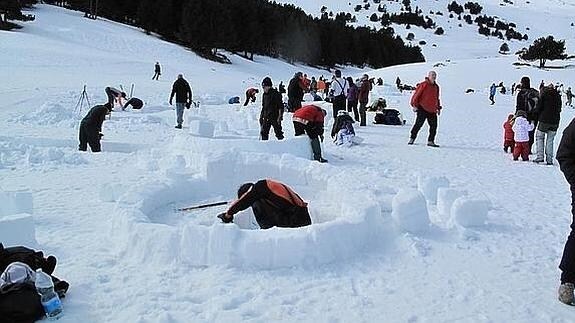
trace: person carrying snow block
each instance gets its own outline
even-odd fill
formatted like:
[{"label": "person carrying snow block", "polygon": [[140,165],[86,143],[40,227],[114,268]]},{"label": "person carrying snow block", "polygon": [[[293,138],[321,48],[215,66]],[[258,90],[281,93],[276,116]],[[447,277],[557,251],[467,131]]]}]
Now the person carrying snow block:
[{"label": "person carrying snow block", "polygon": [[123,106],[122,101],[123,98],[126,98],[126,93],[112,87],[105,87],[105,92],[108,98],[108,103],[111,105],[112,109],[117,101],[121,107]]},{"label": "person carrying snow block", "polygon": [[144,103],[143,101],[135,97],[133,97],[128,100],[122,108],[122,110],[125,110],[128,106],[132,106],[132,109],[140,109],[143,107]]},{"label": "person carrying snow block", "polygon": [[507,120],[503,125],[504,131],[504,145],[503,149],[506,153],[509,152],[513,153],[513,149],[515,144],[514,137],[514,133],[512,128],[514,115],[513,114],[509,114]]},{"label": "person carrying snow block", "polygon": [[292,119],[294,126],[295,136],[299,136],[305,133],[310,137],[314,160],[324,163],[328,161],[322,157],[320,139],[323,141],[324,121],[327,112],[319,107],[314,105],[307,105],[297,110],[293,115]]},{"label": "person carrying snow block", "polygon": [[349,114],[345,111],[339,111],[336,119],[333,125],[331,133],[331,137],[333,138],[336,145],[342,145],[351,146],[353,143],[353,138],[355,135],[355,133],[353,125],[354,121]]},{"label": "person carrying snow block", "polygon": [[249,88],[246,92],[246,99],[244,103],[244,107],[245,105],[246,107],[251,99],[252,104],[256,102],[256,94],[260,93],[259,92],[259,90],[255,88]]},{"label": "person carrying snow block", "polygon": [[91,108],[87,114],[82,120],[80,124],[79,135],[79,151],[86,151],[89,143],[92,152],[100,152],[101,148],[100,141],[102,136],[102,125],[105,119],[106,115],[110,113],[112,109],[112,107],[109,102],[103,105],[98,105]]},{"label": "person carrying snow block", "polygon": [[534,125],[527,120],[527,115],[524,111],[520,110],[516,112],[515,120],[514,118],[512,129],[514,132],[514,136],[515,146],[513,150],[513,160],[517,161],[520,155],[523,161],[528,161],[530,152],[529,145],[529,132],[534,130]]},{"label": "person carrying snow block", "polygon": [[175,94],[176,98],[176,106],[177,124],[174,128],[182,129],[183,117],[184,112],[184,108],[189,108],[191,104],[192,100],[192,92],[189,83],[184,79],[182,74],[179,74],[177,80],[173,83],[172,90],[169,101],[169,104],[172,105],[172,101]]},{"label": "person carrying snow block", "polygon": [[217,216],[225,223],[233,222],[234,215],[241,211],[251,207],[254,215],[261,229],[266,229],[274,227],[282,227],[293,228],[311,225],[311,221],[306,202],[288,186],[282,183],[269,179],[264,179],[254,183],[246,183],[240,186],[237,193],[238,199],[234,201],[228,210]]},{"label": "person carrying snow block", "polygon": [[423,125],[423,123],[427,120],[429,127],[428,146],[433,147],[440,147],[435,142],[435,138],[437,130],[437,118],[440,113],[442,108],[440,102],[439,95],[440,91],[439,86],[436,82],[437,75],[435,71],[430,71],[424,81],[418,84],[414,94],[411,99],[411,105],[417,116],[415,123],[411,131],[411,136],[408,144],[411,145],[414,143],[419,131]]},{"label": "person carrying snow block", "polygon": [[283,119],[284,107],[281,94],[276,89],[271,87],[273,86],[271,78],[265,77],[262,82],[264,93],[262,97],[262,109],[260,115],[260,127],[261,125],[260,134],[262,140],[268,140],[270,128],[273,127],[277,139],[281,141],[284,137],[281,123]]},{"label": "person carrying snow block", "polygon": [[561,261],[559,267],[561,271],[560,282],[561,283],[558,292],[558,297],[561,302],[570,305],[574,305],[575,301],[574,297],[575,281],[575,119],[573,119],[563,132],[563,135],[557,151],[556,159],[558,160],[560,168],[570,186],[571,196],[572,201],[571,206],[572,220],[570,233],[565,244]]}]

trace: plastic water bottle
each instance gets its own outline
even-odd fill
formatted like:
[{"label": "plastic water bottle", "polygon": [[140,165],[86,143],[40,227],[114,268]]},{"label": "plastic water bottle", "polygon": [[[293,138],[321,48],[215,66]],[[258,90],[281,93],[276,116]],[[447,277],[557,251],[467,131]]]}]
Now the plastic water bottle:
[{"label": "plastic water bottle", "polygon": [[47,274],[42,271],[42,269],[37,269],[36,273],[36,277],[35,286],[37,291],[41,298],[41,303],[44,309],[46,316],[49,320],[55,320],[61,317],[63,313],[63,310],[61,302],[57,294],[54,290],[54,286],[51,277]]}]

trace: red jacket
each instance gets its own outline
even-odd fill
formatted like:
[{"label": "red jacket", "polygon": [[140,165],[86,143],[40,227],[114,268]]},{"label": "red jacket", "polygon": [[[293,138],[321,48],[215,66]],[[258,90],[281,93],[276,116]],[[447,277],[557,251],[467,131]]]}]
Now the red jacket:
[{"label": "red jacket", "polygon": [[514,141],[514,132],[512,129],[512,125],[510,119],[503,124],[504,132],[504,141]]},{"label": "red jacket", "polygon": [[411,106],[418,109],[421,108],[427,112],[434,114],[438,112],[441,108],[439,97],[439,86],[437,83],[431,84],[427,78],[424,82],[419,83],[416,88],[415,92],[411,100]]},{"label": "red jacket", "polygon": [[255,96],[257,92],[257,89],[253,88],[249,88],[246,92],[246,95],[249,97]]},{"label": "red jacket", "polygon": [[298,121],[302,120],[307,122],[301,122],[305,124],[310,122],[319,123],[323,124],[325,115],[323,111],[320,107],[313,105],[306,105],[294,112],[293,117],[293,121]]},{"label": "red jacket", "polygon": [[372,88],[371,82],[368,80],[364,80],[363,82],[362,80],[361,86],[359,90],[358,101],[361,103],[367,103],[369,98],[369,93]]}]

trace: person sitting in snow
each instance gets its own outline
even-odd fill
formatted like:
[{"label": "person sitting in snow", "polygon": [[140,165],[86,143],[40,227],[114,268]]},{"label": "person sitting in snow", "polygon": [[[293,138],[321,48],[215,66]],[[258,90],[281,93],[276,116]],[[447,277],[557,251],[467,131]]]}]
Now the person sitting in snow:
[{"label": "person sitting in snow", "polygon": [[79,151],[86,151],[89,143],[92,152],[100,152],[101,148],[100,141],[102,136],[102,125],[107,114],[111,113],[112,107],[109,102],[103,105],[98,105],[91,108],[87,114],[82,120],[80,124],[79,135]]},{"label": "person sitting in snow", "polygon": [[504,131],[504,145],[503,149],[506,153],[509,152],[513,152],[514,147],[515,143],[514,138],[514,132],[512,128],[514,115],[513,114],[509,114],[507,120],[503,125]]},{"label": "person sitting in snow", "polygon": [[320,139],[323,141],[324,121],[327,112],[319,107],[314,105],[308,105],[296,110],[292,117],[295,132],[295,136],[299,136],[305,133],[310,137],[314,160],[324,163],[328,161],[322,157]]},{"label": "person sitting in snow", "polygon": [[134,97],[131,98],[126,102],[122,108],[122,110],[125,110],[128,106],[132,106],[132,109],[140,109],[142,108],[144,104],[143,101],[138,98]]},{"label": "person sitting in snow", "polygon": [[353,144],[353,140],[355,133],[353,125],[354,121],[349,114],[345,111],[339,111],[336,119],[333,125],[331,133],[331,137],[333,138],[336,145],[343,145],[350,146]]},{"label": "person sitting in snow", "polygon": [[251,99],[252,104],[256,102],[256,94],[260,93],[259,92],[259,90],[255,88],[249,88],[246,92],[246,99],[244,103],[244,107],[245,105],[246,107]]},{"label": "person sitting in snow", "polygon": [[234,215],[241,211],[251,207],[254,215],[261,229],[266,229],[274,227],[284,227],[293,228],[311,225],[311,221],[306,202],[288,186],[280,182],[269,179],[264,179],[254,183],[246,183],[240,186],[237,193],[238,199],[234,201],[227,211],[217,216],[225,223],[233,222]]},{"label": "person sitting in snow", "polygon": [[126,97],[126,93],[115,88],[111,87],[105,87],[105,92],[108,98],[108,102],[111,106],[113,110],[115,102],[119,102],[118,103],[121,108],[123,106],[122,99]]},{"label": "person sitting in snow", "polygon": [[528,161],[530,152],[529,143],[529,132],[533,131],[534,125],[527,120],[527,113],[522,110],[518,110],[516,113],[512,128],[514,132],[514,136],[515,146],[513,150],[513,160],[517,161],[520,155],[523,161]]}]

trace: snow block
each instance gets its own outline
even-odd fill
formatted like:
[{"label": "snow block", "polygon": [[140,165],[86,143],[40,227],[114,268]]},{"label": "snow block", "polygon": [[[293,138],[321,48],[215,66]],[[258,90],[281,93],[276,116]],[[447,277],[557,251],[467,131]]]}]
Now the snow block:
[{"label": "snow block", "polygon": [[0,216],[16,214],[23,213],[33,214],[33,200],[31,192],[23,191],[4,191],[0,193]]},{"label": "snow block", "polygon": [[102,202],[113,202],[117,201],[120,197],[120,196],[126,192],[126,188],[123,185],[114,183],[109,183],[101,185],[99,193],[99,197]]},{"label": "snow block", "polygon": [[202,120],[191,120],[189,124],[191,134],[202,137],[213,138],[214,136],[215,127],[213,123],[208,121]]},{"label": "snow block", "polygon": [[424,195],[419,191],[411,189],[405,189],[399,191],[392,201],[392,218],[397,227],[402,231],[410,232],[413,233],[425,231],[430,225],[430,221],[426,201]]},{"label": "snow block", "polygon": [[442,187],[438,189],[437,204],[437,208],[439,213],[443,220],[449,220],[451,215],[451,210],[452,206],[456,199],[466,194],[461,191],[454,189]]},{"label": "snow block", "polygon": [[440,187],[449,187],[449,181],[446,177],[440,176],[442,177],[436,177],[418,176],[418,184],[417,186],[419,191],[421,191],[429,203],[433,204],[437,204],[437,192]]},{"label": "snow block", "polygon": [[0,217],[0,241],[5,247],[10,246],[18,245],[33,246],[37,245],[35,234],[35,229],[33,217],[31,214],[22,213],[20,214],[16,214]]},{"label": "snow block", "polygon": [[479,199],[473,199],[466,197],[460,197],[454,201],[451,210],[451,223],[465,227],[476,227],[483,226],[486,222],[490,204],[490,201]]}]

